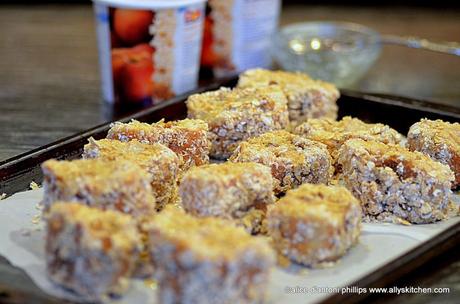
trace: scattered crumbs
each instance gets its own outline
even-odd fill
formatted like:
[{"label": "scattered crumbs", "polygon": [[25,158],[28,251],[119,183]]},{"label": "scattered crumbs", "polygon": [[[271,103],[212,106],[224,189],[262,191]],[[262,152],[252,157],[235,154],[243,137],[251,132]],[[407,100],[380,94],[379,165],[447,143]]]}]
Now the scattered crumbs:
[{"label": "scattered crumbs", "polygon": [[399,224],[407,226],[409,226],[412,224],[406,220],[399,218],[395,218],[394,221],[395,224]]},{"label": "scattered crumbs", "polygon": [[322,262],[315,265],[315,268],[320,269],[331,268],[335,266],[340,263],[340,260],[336,260],[338,261]]},{"label": "scattered crumbs", "polygon": [[32,181],[29,186],[31,190],[36,190],[40,188],[40,186],[34,181]]},{"label": "scattered crumbs", "polygon": [[36,214],[38,215],[33,216],[32,221],[31,219],[32,224],[36,225],[40,223],[41,219],[41,214]]},{"label": "scattered crumbs", "polygon": [[35,207],[36,210],[41,211],[44,209],[44,206],[42,202],[40,202],[36,204]]},{"label": "scattered crumbs", "polygon": [[6,193],[2,193],[1,195],[0,193],[0,200],[2,200],[6,198],[7,194]]},{"label": "scattered crumbs", "polygon": [[24,236],[30,236],[31,232],[30,229],[24,228],[23,227],[20,231],[21,235]]},{"label": "scattered crumbs", "polygon": [[278,266],[283,267],[281,268],[286,268],[290,267],[291,263],[291,262],[288,258],[281,254],[277,254],[277,262]]},{"label": "scattered crumbs", "polygon": [[145,279],[144,282],[145,286],[146,286],[151,289],[154,290],[156,290],[158,285],[157,286],[157,281],[156,281],[152,279]]}]

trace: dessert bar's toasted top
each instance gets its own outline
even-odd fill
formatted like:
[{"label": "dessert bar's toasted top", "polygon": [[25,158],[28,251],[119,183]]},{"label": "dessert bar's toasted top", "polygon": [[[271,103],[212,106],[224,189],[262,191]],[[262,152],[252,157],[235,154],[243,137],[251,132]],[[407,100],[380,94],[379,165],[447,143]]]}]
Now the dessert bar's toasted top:
[{"label": "dessert bar's toasted top", "polygon": [[206,122],[202,120],[198,119],[185,119],[181,120],[165,122],[162,120],[156,123],[152,124],[152,126],[173,129],[185,129],[199,131],[206,131],[208,130],[208,126]]},{"label": "dessert bar's toasted top", "polygon": [[294,133],[304,135],[311,139],[323,142],[329,145],[328,141],[340,142],[352,138],[361,138],[367,140],[375,139],[387,143],[398,143],[402,140],[402,136],[395,130],[386,125],[378,123],[374,124],[366,123],[356,118],[346,117],[339,121],[335,121],[330,119],[310,119],[296,128]]},{"label": "dessert bar's toasted top", "polygon": [[315,80],[311,78],[306,74],[298,72],[274,71],[262,69],[253,69],[245,72],[240,75],[238,85],[240,87],[255,87],[260,86],[279,85],[287,94],[291,90],[297,91],[301,90],[302,91],[315,89],[322,91],[326,91],[331,94],[339,96],[339,93],[337,89],[333,84],[318,80]]},{"label": "dessert bar's toasted top", "polygon": [[201,120],[197,119],[184,119],[184,120],[165,122],[162,120],[156,123],[151,124],[145,123],[140,122],[136,120],[132,120],[128,123],[115,122],[111,126],[108,137],[111,138],[111,134],[119,132],[127,129],[139,132],[139,133],[144,132],[143,136],[147,136],[151,132],[161,132],[161,129],[181,130],[200,131],[207,131],[208,127],[207,123]]},{"label": "dessert bar's toasted top", "polygon": [[166,162],[174,161],[179,162],[177,155],[169,148],[161,144],[145,144],[135,140],[127,142],[123,142],[116,140],[107,139],[95,140],[90,137],[89,143],[84,146],[84,157],[101,157],[108,160],[126,159],[137,163],[144,167],[144,166],[148,167],[153,159],[162,159]]},{"label": "dessert bar's toasted top", "polygon": [[271,249],[265,240],[250,236],[243,228],[237,227],[231,222],[222,219],[211,217],[200,218],[187,214],[180,209],[174,206],[167,206],[163,211],[155,216],[150,222],[145,224],[146,231],[153,231],[153,233],[161,235],[161,237],[174,243],[181,248],[186,248],[190,250],[197,256],[202,259],[221,260],[231,260],[238,259],[241,254],[251,251],[258,255],[273,257]]},{"label": "dessert bar's toasted top", "polygon": [[340,151],[341,156],[348,158],[356,156],[373,163],[378,166],[391,168],[397,172],[402,176],[406,178],[414,177],[421,173],[440,180],[454,180],[453,173],[448,166],[444,165],[417,151],[412,152],[398,145],[390,145],[375,141],[366,141],[359,139],[352,139],[345,142]]},{"label": "dessert bar's toasted top", "polygon": [[120,248],[133,248],[133,242],[140,242],[135,220],[131,216],[118,212],[109,210],[105,211],[96,208],[92,208],[81,204],[69,202],[57,202],[51,206],[48,216],[47,214],[49,229],[56,231],[66,230],[66,225],[78,225],[83,232],[82,241],[93,242],[93,246],[101,246],[101,249],[110,250],[111,247]]},{"label": "dessert bar's toasted top", "polygon": [[98,195],[112,191],[117,190],[121,187],[126,190],[129,190],[130,186],[134,184],[144,187],[147,192],[150,188],[151,175],[137,164],[127,160],[121,160],[113,161],[98,159],[79,159],[81,160],[66,161],[48,160],[41,165],[46,178],[50,179],[49,183],[55,183],[60,184],[67,193],[75,193],[81,190],[81,186],[89,187],[88,191],[93,195]]},{"label": "dessert bar's toasted top", "polygon": [[96,182],[103,182],[109,179],[114,179],[110,177],[119,177],[133,175],[146,178],[148,180],[150,179],[149,175],[136,164],[130,161],[126,160],[113,161],[98,159],[81,159],[69,161],[65,160],[56,160],[52,159],[43,163],[42,166],[43,170],[54,175],[59,179],[64,178],[75,181],[83,178],[86,179],[92,179]]},{"label": "dessert bar's toasted top", "polygon": [[[240,143],[232,159],[235,159],[240,153],[250,157],[258,155],[267,157],[269,156],[286,158],[295,163],[305,163],[305,150],[319,151],[327,148],[324,144],[307,139],[297,135],[295,135],[283,130],[282,130],[265,133],[260,136],[249,139],[247,141]],[[327,154],[329,152],[323,151]]]},{"label": "dessert bar's toasted top", "polygon": [[269,168],[261,164],[257,163],[247,162],[249,163],[238,163],[226,162],[224,163],[214,164],[210,164],[192,168],[187,172],[186,176],[188,177],[199,178],[205,180],[209,180],[230,178],[231,179],[248,174],[265,174],[271,177]]},{"label": "dessert bar's toasted top", "polygon": [[345,213],[351,208],[360,206],[359,202],[344,186],[329,186],[322,184],[303,184],[299,188],[288,191],[285,196],[278,201],[275,206],[279,206],[276,210],[287,216],[296,217],[301,217],[305,215],[334,218],[343,222]]},{"label": "dessert bar's toasted top", "polygon": [[326,149],[325,145],[319,142],[310,140],[283,130],[268,132],[256,137],[251,138],[246,141],[240,143],[240,152],[246,149],[247,153],[269,153],[275,156],[280,156],[288,158],[293,161],[297,160],[303,162],[305,158],[298,153],[303,153],[305,150],[312,149],[316,150],[321,149]]},{"label": "dessert bar's toasted top", "polygon": [[431,142],[432,140],[434,144],[440,145],[444,144],[448,145],[450,149],[457,151],[460,155],[460,123],[451,123],[440,120],[433,120],[423,119],[419,122],[418,122],[411,126],[409,133],[409,137],[421,136],[428,137]]},{"label": "dessert bar's toasted top", "polygon": [[274,111],[287,109],[287,102],[286,98],[282,92],[278,87],[237,89],[222,88],[216,91],[207,92],[190,96],[187,101],[187,105],[189,113],[192,117],[199,118],[209,121],[221,116],[229,115],[232,113],[238,113],[244,115],[247,113]]}]

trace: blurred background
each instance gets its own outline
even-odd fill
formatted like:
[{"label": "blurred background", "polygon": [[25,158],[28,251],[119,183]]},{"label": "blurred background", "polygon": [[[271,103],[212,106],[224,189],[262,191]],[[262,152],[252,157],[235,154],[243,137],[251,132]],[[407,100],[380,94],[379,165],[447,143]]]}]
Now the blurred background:
[{"label": "blurred background", "polygon": [[[112,112],[101,100],[96,33],[91,1],[2,1],[0,8],[0,111],[1,140],[0,160],[2,160],[112,119]],[[345,6],[342,1],[314,1],[284,0],[280,22],[281,26],[297,22],[327,20],[356,22],[371,27],[384,34],[413,35],[439,41],[460,41],[460,2],[436,1],[371,1],[347,1]],[[362,80],[352,86],[354,90],[392,94],[419,98],[460,107],[460,57],[410,49],[399,46],[385,45],[379,58]]]}]

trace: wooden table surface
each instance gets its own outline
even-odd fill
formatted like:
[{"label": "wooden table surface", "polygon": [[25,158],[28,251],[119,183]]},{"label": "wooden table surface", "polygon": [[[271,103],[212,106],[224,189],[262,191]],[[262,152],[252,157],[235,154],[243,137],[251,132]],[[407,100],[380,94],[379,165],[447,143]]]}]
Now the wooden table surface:
[{"label": "wooden table surface", "polygon": [[[46,5],[0,6],[0,93],[0,161],[112,119],[112,109],[101,102],[96,41],[92,9],[89,5]],[[355,89],[416,97],[460,107],[460,58],[446,55],[394,46],[385,46],[381,57],[365,78],[355,85]],[[290,6],[284,8],[281,21],[282,25],[294,22],[314,20],[339,20],[360,23],[374,28],[383,33],[405,35],[417,35],[436,40],[460,40],[460,12],[409,8],[356,8],[309,6]],[[399,282],[399,286],[450,287],[450,294],[421,294],[375,298],[376,302],[413,303],[427,303],[432,302],[457,303],[460,296],[460,256],[457,250],[428,264],[414,275],[410,275]],[[26,285],[27,279],[21,271],[13,270],[0,260],[0,302],[2,302],[2,286],[13,283],[19,288]]]}]

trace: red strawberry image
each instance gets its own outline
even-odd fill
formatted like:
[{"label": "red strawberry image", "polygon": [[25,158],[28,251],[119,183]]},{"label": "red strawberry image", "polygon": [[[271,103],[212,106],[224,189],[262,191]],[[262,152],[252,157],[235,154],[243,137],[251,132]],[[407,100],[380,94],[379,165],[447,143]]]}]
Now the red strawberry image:
[{"label": "red strawberry image", "polygon": [[113,28],[117,37],[127,46],[133,46],[136,44],[144,42],[148,42],[150,38],[149,31],[149,27],[153,22],[154,15],[152,11],[145,10],[119,9],[115,9],[113,16]]},{"label": "red strawberry image", "polygon": [[124,101],[139,102],[151,97],[153,88],[152,89],[153,58],[154,48],[145,43],[136,46],[132,48],[124,48],[112,49],[112,70],[115,90],[116,94]]}]

